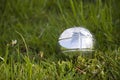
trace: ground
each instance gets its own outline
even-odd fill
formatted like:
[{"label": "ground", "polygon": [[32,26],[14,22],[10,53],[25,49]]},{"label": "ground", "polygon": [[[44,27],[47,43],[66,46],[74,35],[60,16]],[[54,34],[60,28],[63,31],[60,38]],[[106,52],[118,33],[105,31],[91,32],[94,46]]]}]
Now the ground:
[{"label": "ground", "polygon": [[[118,0],[61,0],[16,0],[11,1],[7,0],[1,0],[0,3],[0,60],[0,80],[109,80],[120,80],[120,62],[119,64],[120,58],[120,21],[119,16],[120,18],[120,10],[119,12],[120,5],[120,1]],[[65,29],[70,28],[76,26],[82,26],[90,30],[90,32],[94,35],[95,41],[94,52],[88,52],[84,53],[80,52],[63,53],[59,44],[58,43],[58,39],[60,35]]]}]

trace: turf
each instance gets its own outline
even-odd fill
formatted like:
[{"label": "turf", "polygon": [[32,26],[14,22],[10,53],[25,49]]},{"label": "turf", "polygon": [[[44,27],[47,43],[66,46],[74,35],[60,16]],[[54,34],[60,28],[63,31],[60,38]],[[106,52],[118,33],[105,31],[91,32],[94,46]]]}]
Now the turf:
[{"label": "turf", "polygon": [[[1,0],[0,3],[0,60],[0,80],[119,80],[120,78],[120,50],[120,18],[119,20],[120,14],[120,10],[119,12],[120,4],[120,0],[11,0],[13,1],[5,0]],[[58,39],[60,35],[65,29],[70,28],[76,26],[82,26],[90,30],[90,31],[94,36],[95,40],[95,44],[94,51],[89,53],[89,52],[84,53],[80,52],[73,52],[65,54],[61,51],[60,45],[58,43]]]}]

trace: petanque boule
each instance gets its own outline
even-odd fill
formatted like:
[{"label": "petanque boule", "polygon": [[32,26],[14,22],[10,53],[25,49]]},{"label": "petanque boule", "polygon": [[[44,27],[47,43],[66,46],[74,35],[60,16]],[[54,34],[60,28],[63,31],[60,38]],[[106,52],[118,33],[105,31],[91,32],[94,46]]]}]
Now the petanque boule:
[{"label": "petanque boule", "polygon": [[79,53],[77,52],[84,53],[88,53],[94,51],[94,45],[95,41],[94,43],[94,38],[91,32],[87,29],[83,27],[72,27],[74,28],[69,28],[63,31],[59,38],[59,41],[58,41],[61,48],[61,51],[64,53],[77,53],[75,52]]}]

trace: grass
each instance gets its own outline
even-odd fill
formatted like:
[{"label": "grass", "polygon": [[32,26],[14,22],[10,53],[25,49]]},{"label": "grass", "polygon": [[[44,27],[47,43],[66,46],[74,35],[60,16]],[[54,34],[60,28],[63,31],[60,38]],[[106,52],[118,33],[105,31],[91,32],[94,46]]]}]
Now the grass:
[{"label": "grass", "polygon": [[[119,29],[120,22],[120,18],[119,20],[120,14],[119,8],[120,0],[111,0],[107,1],[97,0],[44,0],[26,0],[22,1],[20,0],[14,1],[5,0],[0,2],[0,58],[0,80],[94,80],[120,80],[120,62],[119,64],[120,58],[120,27]],[[63,54],[58,43],[58,39],[60,35],[64,30],[74,26],[83,26],[91,31],[95,38],[96,42],[95,47],[95,51],[91,53],[85,53],[85,55],[79,52],[73,54],[80,53],[80,56],[72,56],[68,54],[67,55]]]}]

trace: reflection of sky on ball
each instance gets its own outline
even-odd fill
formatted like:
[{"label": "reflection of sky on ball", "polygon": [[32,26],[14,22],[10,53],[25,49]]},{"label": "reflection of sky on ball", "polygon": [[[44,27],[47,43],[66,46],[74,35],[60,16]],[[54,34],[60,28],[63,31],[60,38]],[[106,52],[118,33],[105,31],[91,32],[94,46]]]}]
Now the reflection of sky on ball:
[{"label": "reflection of sky on ball", "polygon": [[93,39],[92,35],[87,29],[80,27],[73,27],[75,28],[70,28],[65,30],[60,36],[59,40],[59,44],[63,47],[67,49],[92,49],[93,47]]}]

